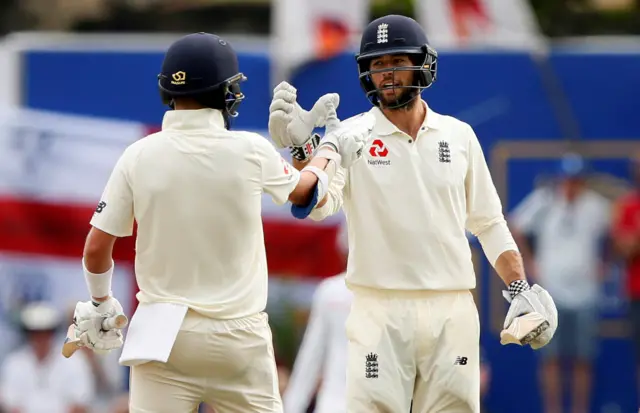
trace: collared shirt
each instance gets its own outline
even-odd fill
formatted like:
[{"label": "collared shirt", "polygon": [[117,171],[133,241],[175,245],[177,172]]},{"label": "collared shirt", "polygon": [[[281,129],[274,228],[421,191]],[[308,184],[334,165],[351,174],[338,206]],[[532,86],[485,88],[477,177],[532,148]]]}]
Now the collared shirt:
[{"label": "collared shirt", "polygon": [[537,266],[537,280],[543,288],[547,289],[558,305],[570,308],[577,308],[593,305],[598,298],[599,288],[599,273],[602,263],[603,241],[609,230],[611,216],[610,203],[606,198],[591,190],[586,190],[571,203],[551,188],[544,187],[534,191],[515,208],[512,215],[512,223],[520,232],[536,236],[536,246],[535,259]]},{"label": "collared shirt", "polygon": [[316,400],[315,413],[337,413],[346,412],[346,372],[348,343],[345,331],[345,325],[352,299],[352,294],[345,286],[345,274],[341,274],[326,279],[319,284],[314,295],[310,316],[302,343],[298,352],[288,387],[283,396],[285,413],[305,413],[321,379],[321,384]]},{"label": "collared shirt", "polygon": [[134,218],[138,226],[136,245],[135,272],[140,291],[137,296],[140,303],[165,302],[181,304],[210,317],[223,319],[244,317],[264,310],[267,298],[267,268],[261,217],[261,200],[263,192],[269,193],[276,204],[284,204],[299,181],[299,173],[284,160],[269,141],[254,133],[226,130],[221,111],[210,109],[169,111],[165,114],[161,131],[140,140],[129,146],[116,164],[91,223],[95,227],[118,237],[132,235]]},{"label": "collared shirt", "polygon": [[[312,212],[311,218],[320,221],[343,207],[348,225],[349,252],[346,284],[372,288],[402,290],[449,290],[475,288],[475,276],[465,228],[476,236],[496,224],[505,224],[501,204],[476,135],[468,124],[449,116],[439,115],[423,103],[428,111],[415,141],[392,124],[376,106],[369,112],[375,116],[376,122],[362,159],[347,170],[340,169],[331,183],[326,204]],[[345,121],[345,126],[359,121],[360,115]]]}]

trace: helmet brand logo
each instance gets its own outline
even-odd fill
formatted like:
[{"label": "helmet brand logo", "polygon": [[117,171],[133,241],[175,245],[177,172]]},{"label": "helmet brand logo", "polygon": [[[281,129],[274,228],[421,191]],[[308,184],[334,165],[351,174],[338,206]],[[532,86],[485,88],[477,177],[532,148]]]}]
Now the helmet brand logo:
[{"label": "helmet brand logo", "polygon": [[172,79],[174,79],[170,82],[175,85],[184,85],[186,82],[186,73],[183,71],[179,71],[172,74]]}]

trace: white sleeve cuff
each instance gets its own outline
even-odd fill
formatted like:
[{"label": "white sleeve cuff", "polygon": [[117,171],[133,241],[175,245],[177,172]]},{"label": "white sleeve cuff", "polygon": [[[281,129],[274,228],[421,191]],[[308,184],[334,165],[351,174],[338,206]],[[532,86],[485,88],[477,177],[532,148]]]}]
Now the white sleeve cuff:
[{"label": "white sleeve cuff", "polygon": [[506,251],[515,251],[520,252],[507,225],[506,221],[502,220],[502,221],[495,223],[477,235],[477,237],[490,264],[494,267],[499,256]]},{"label": "white sleeve cuff", "polygon": [[86,283],[91,296],[100,298],[101,297],[106,297],[111,295],[111,291],[112,277],[114,269],[114,265],[113,261],[110,269],[105,272],[101,274],[95,274],[88,271],[86,267],[83,258],[82,262],[83,270]]}]

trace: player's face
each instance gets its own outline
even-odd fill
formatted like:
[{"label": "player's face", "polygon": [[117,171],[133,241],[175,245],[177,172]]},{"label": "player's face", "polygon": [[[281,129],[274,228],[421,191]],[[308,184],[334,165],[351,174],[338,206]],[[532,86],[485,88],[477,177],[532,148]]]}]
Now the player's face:
[{"label": "player's face", "polygon": [[[370,66],[371,71],[383,70],[380,72],[370,74],[373,83],[377,89],[384,89],[379,92],[380,101],[383,107],[395,105],[397,101],[411,91],[405,87],[413,85],[414,71],[410,70],[402,70],[402,68],[409,68],[415,66],[408,55],[386,55],[372,59]],[[397,70],[390,70],[395,68]]]}]

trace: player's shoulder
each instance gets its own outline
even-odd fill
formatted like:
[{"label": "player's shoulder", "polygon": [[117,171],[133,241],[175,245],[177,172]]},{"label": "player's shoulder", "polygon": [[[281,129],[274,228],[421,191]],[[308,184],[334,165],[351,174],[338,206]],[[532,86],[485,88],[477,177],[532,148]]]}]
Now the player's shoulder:
[{"label": "player's shoulder", "polygon": [[467,139],[475,138],[475,133],[472,126],[466,122],[453,116],[439,113],[429,109],[428,116],[432,116],[436,119],[434,121],[439,129],[446,133],[450,133],[455,136],[461,136]]},{"label": "player's shoulder", "polygon": [[554,187],[547,185],[542,185],[536,188],[535,188],[522,200],[521,204],[525,204],[529,206],[536,205],[536,206],[549,205],[554,204],[556,199],[556,191]]},{"label": "player's shoulder", "polygon": [[163,136],[163,131],[158,131],[145,136],[131,143],[127,146],[122,155],[132,157],[138,156],[144,149],[158,142],[159,138]]},{"label": "player's shoulder", "polygon": [[371,121],[366,118],[373,115],[373,111],[377,108],[373,107],[371,110],[364,112],[358,114],[341,121],[340,123],[340,127],[352,127],[356,125],[369,123]]},{"label": "player's shoulder", "polygon": [[588,190],[586,194],[586,198],[588,202],[589,202],[595,207],[600,209],[607,210],[611,207],[613,203],[610,199],[598,192],[594,190]]},{"label": "player's shoulder", "polygon": [[259,152],[263,152],[269,150],[275,150],[272,143],[265,137],[261,134],[256,132],[248,131],[229,131],[229,136],[234,139],[234,141],[246,144],[248,146]]}]

